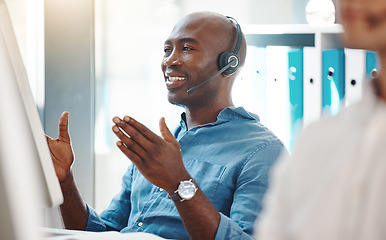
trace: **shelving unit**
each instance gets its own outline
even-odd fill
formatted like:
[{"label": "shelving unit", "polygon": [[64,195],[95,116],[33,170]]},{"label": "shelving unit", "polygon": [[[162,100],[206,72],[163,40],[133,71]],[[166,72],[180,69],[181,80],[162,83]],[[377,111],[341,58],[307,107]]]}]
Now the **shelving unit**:
[{"label": "shelving unit", "polygon": [[320,49],[337,48],[342,47],[340,39],[340,34],[344,31],[340,23],[325,27],[314,27],[307,24],[297,24],[277,25],[273,24],[271,25],[245,25],[242,30],[245,35],[248,45],[252,45],[261,47],[265,47],[270,45],[277,46],[304,47],[315,47]]},{"label": "shelving unit", "polygon": [[[303,95],[301,99],[307,99],[312,101],[303,101],[302,107],[307,110],[307,114],[303,114],[302,122],[304,126],[322,117],[322,74],[322,54],[324,50],[331,49],[342,49],[343,45],[340,38],[344,28],[339,24],[323,27],[314,27],[307,24],[288,24],[278,25],[274,24],[272,25],[247,25],[243,26],[242,30],[245,35],[246,39],[248,45],[262,48],[266,48],[272,46],[284,46],[296,49],[312,48],[312,61],[308,61],[304,62],[303,89],[307,87],[307,92],[302,90]],[[271,88],[277,86],[280,93],[277,100],[273,100],[272,97],[267,95],[271,92],[267,89],[265,99],[270,102],[263,112],[263,119],[266,119],[266,125],[279,136],[287,147],[291,145],[290,144],[295,127],[283,120],[288,118],[288,114],[284,111],[271,110],[279,107],[288,104],[282,101],[288,97],[278,84],[285,79],[282,68],[272,71],[266,70],[266,83],[260,84],[260,88],[264,86]],[[277,61],[280,62],[283,55],[278,55]],[[270,63],[275,60],[271,57]],[[276,101],[280,104],[271,104]],[[312,68],[312,72],[307,70]],[[288,90],[288,81],[286,86]]]}]

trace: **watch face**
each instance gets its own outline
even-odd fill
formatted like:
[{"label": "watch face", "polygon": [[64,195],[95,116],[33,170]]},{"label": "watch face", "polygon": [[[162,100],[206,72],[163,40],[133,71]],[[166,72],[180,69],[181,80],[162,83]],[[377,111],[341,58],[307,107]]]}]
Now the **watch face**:
[{"label": "watch face", "polygon": [[178,188],[178,193],[183,199],[188,200],[192,198],[195,194],[196,190],[197,190],[194,184],[195,183],[193,183],[189,181],[185,181],[181,182]]}]

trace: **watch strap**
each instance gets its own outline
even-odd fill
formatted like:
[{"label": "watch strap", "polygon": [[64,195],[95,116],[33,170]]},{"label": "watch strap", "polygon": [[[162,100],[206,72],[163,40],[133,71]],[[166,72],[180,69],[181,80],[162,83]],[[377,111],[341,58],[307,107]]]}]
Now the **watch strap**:
[{"label": "watch strap", "polygon": [[177,189],[176,191],[168,195],[170,196],[167,196],[175,202],[181,202],[185,200],[182,198],[181,197],[178,193]]}]

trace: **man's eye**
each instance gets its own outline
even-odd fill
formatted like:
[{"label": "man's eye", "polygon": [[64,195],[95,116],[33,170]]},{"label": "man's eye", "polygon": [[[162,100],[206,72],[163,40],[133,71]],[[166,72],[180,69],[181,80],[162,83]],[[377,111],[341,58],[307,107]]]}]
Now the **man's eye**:
[{"label": "man's eye", "polygon": [[184,51],[190,51],[193,49],[191,47],[185,46],[183,48]]},{"label": "man's eye", "polygon": [[164,51],[165,53],[169,53],[171,50],[168,48],[164,48]]}]

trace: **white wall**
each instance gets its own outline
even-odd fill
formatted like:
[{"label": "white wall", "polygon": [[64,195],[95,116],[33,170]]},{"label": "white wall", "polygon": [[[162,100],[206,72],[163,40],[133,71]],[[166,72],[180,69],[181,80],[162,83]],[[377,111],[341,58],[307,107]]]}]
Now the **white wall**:
[{"label": "white wall", "polygon": [[292,23],[294,18],[293,14],[294,4],[294,0],[223,0],[182,0],[178,1],[181,6],[183,11],[183,15],[195,11],[208,10],[218,12],[222,14],[231,16],[237,19],[240,24],[273,24]]}]

